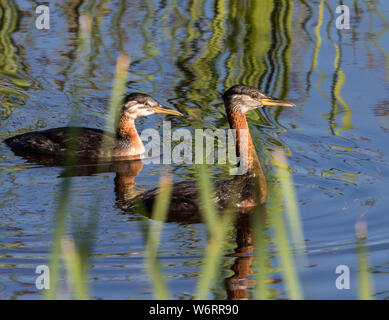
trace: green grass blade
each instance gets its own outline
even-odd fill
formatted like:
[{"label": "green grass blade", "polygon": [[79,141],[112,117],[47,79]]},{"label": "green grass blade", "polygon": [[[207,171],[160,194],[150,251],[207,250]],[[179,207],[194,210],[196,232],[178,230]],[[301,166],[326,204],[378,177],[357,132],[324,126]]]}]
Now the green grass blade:
[{"label": "green grass blade", "polygon": [[[274,182],[273,182],[269,191],[269,203],[268,210],[270,218],[270,221],[275,232],[275,236],[286,287],[290,298],[295,300],[299,300],[303,298],[301,291],[300,284],[293,257],[290,252],[291,248],[289,241],[288,235],[283,216],[283,201],[284,195],[289,202],[294,201],[291,189],[292,189],[290,180],[286,174],[285,170],[279,169],[286,166],[286,159],[279,152],[273,161],[274,164],[277,169],[276,181],[281,181],[280,185]],[[292,226],[291,230],[298,243],[302,244],[301,235],[295,234],[301,232],[302,232],[298,222],[292,221],[291,226]],[[297,205],[289,203],[288,206],[297,211]],[[300,222],[297,212],[292,213],[293,219],[298,219]],[[289,195],[284,194],[289,192]]]},{"label": "green grass blade", "polygon": [[292,234],[292,238],[294,242],[298,249],[305,249],[304,236],[303,229],[301,223],[301,219],[298,207],[298,204],[293,185],[293,181],[290,173],[288,169],[288,165],[287,160],[283,152],[277,151],[274,155],[274,162],[277,176],[280,182],[280,185],[285,203],[285,207],[287,214],[288,223]]},{"label": "green grass blade", "polygon": [[146,259],[146,264],[150,279],[153,286],[153,289],[156,299],[161,300],[166,300],[169,296],[165,282],[161,266],[157,259],[158,251],[158,245],[160,242],[163,224],[166,220],[170,204],[172,187],[172,177],[169,175],[165,175],[161,177],[160,184],[160,188],[153,207],[152,220],[150,221],[150,225],[147,236],[146,249],[145,253]]},{"label": "green grass blade", "polygon": [[61,187],[59,204],[57,211],[55,225],[54,234],[49,262],[50,277],[49,277],[50,289],[44,292],[44,298],[50,300],[55,299],[56,295],[57,285],[57,281],[59,274],[59,267],[61,248],[61,240],[65,230],[66,218],[66,213],[69,200],[71,183],[71,178],[65,178],[62,183]]},{"label": "green grass blade", "polygon": [[[279,255],[285,282],[289,297],[294,300],[298,300],[302,299],[301,290],[292,255],[290,253],[290,248],[289,241],[282,215],[282,207],[272,203],[271,209],[269,210],[270,214],[270,220],[275,232],[276,241],[279,253]],[[279,195],[277,196],[279,203],[282,202],[282,197]]]},{"label": "green grass blade", "polygon": [[194,297],[195,300],[202,300],[207,298],[210,287],[216,278],[218,270],[220,266],[222,258],[222,252],[224,241],[225,243],[228,228],[233,221],[233,214],[229,209],[219,218],[213,201],[213,187],[209,177],[209,173],[205,165],[197,166],[199,195],[200,201],[200,211],[203,219],[209,231],[210,237],[205,250],[204,262],[200,272],[199,279]]},{"label": "green grass blade", "polygon": [[358,222],[356,225],[357,247],[358,249],[358,279],[359,283],[358,296],[360,300],[373,300],[373,287],[369,271],[366,243],[365,244],[366,239],[367,229],[365,222]]},{"label": "green grass blade", "polygon": [[268,243],[265,236],[265,218],[263,210],[263,206],[258,206],[255,208],[254,219],[255,241],[256,252],[255,261],[254,263],[256,267],[257,273],[256,285],[257,291],[257,299],[262,300],[269,299],[270,294],[269,294],[266,269],[267,271],[267,263],[266,265],[268,251],[267,249]]},{"label": "green grass blade", "polygon": [[86,274],[84,271],[82,259],[79,253],[76,248],[73,239],[62,239],[62,249],[63,255],[70,280],[70,281],[74,288],[74,292],[76,299],[80,300],[84,300],[88,299],[87,284],[87,280]]}]

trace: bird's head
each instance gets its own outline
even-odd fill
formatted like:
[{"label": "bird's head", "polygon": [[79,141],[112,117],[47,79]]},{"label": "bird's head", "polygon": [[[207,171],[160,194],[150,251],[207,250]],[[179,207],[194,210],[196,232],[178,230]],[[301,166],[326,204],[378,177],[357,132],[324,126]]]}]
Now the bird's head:
[{"label": "bird's head", "polygon": [[244,114],[249,111],[255,109],[260,108],[264,106],[283,106],[292,107],[296,105],[293,103],[266,95],[261,92],[256,88],[248,85],[239,84],[233,86],[226,91],[223,96],[224,101],[228,112],[238,112]]},{"label": "bird's head", "polygon": [[141,93],[131,93],[125,97],[122,112],[129,117],[133,119],[150,115],[156,113],[161,113],[173,115],[178,116],[182,116],[184,115],[175,110],[165,108],[158,102],[154,98],[149,95]]}]

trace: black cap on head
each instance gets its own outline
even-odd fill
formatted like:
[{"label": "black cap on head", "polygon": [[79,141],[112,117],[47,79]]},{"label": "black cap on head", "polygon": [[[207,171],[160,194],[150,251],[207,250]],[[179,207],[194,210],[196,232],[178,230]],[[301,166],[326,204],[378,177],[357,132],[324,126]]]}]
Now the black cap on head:
[{"label": "black cap on head", "polygon": [[242,84],[238,84],[231,87],[225,92],[223,96],[223,100],[227,100],[230,96],[235,95],[245,95],[249,96],[254,99],[257,99],[266,98],[267,96],[259,91],[260,90],[255,87]]},{"label": "black cap on head", "polygon": [[133,92],[125,96],[124,102],[132,101],[136,101],[140,103],[144,103],[148,100],[152,99],[154,100],[150,95],[142,93]]}]

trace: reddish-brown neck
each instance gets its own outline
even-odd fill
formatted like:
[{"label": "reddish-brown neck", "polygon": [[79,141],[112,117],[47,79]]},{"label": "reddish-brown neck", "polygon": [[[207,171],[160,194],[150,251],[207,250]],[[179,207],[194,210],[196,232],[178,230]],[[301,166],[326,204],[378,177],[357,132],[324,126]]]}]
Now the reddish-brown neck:
[{"label": "reddish-brown neck", "polygon": [[[246,162],[248,166],[249,171],[255,170],[258,166],[260,167],[259,161],[250,133],[247,121],[245,114],[238,112],[230,111],[228,114],[228,118],[231,128],[236,130],[236,152],[239,157],[241,162]],[[247,152],[244,152],[246,147],[247,147]]]},{"label": "reddish-brown neck", "polygon": [[123,113],[120,118],[118,126],[118,133],[119,137],[123,139],[128,140],[132,148],[139,150],[144,149],[144,147],[143,143],[138,134],[137,130],[135,126],[135,120],[131,117],[129,116],[125,113]]},{"label": "reddish-brown neck", "polygon": [[[258,185],[259,190],[259,194],[253,198],[255,202],[260,203],[265,203],[266,199],[267,189],[266,184],[266,180],[257,155],[249,130],[247,120],[245,115],[239,112],[230,111],[228,114],[229,123],[231,128],[236,130],[236,150],[237,154],[240,158],[240,165],[241,167],[243,162],[247,164],[247,174],[251,176],[256,177]],[[245,147],[247,149],[245,152]],[[254,198],[259,197],[256,199]]]}]

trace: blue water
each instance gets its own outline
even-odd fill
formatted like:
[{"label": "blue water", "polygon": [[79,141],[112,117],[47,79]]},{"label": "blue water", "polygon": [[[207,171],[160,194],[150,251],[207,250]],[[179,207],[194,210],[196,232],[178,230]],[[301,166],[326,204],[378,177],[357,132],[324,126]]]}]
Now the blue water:
[{"label": "blue water", "polygon": [[[389,185],[389,102],[388,98],[389,62],[389,4],[385,1],[359,1],[356,10],[351,1],[345,1],[351,8],[351,29],[338,31],[335,27],[337,1],[328,1],[330,8],[323,4],[322,18],[318,0],[308,6],[297,0],[288,9],[292,14],[288,37],[271,39],[283,49],[288,42],[291,51],[275,51],[263,58],[264,71],[254,63],[250,69],[244,62],[243,38],[248,24],[237,24],[228,14],[232,10],[229,1],[225,1],[221,28],[215,29],[214,21],[223,11],[215,11],[214,0],[206,0],[195,17],[189,2],[155,1],[129,2],[124,9],[116,2],[82,4],[78,11],[83,13],[89,10],[94,18],[90,38],[82,45],[78,42],[77,9],[71,2],[50,1],[51,23],[49,31],[34,28],[34,7],[28,1],[17,1],[6,9],[14,15],[17,24],[3,24],[0,38],[4,40],[0,74],[0,139],[24,132],[67,125],[71,123],[103,129],[117,54],[122,49],[132,57],[127,91],[146,92],[168,107],[180,110],[187,117],[173,119],[173,125],[190,129],[228,127],[220,96],[228,86],[249,79],[244,75],[255,74],[250,83],[270,94],[295,101],[297,106],[283,110],[268,108],[248,114],[250,129],[266,173],[271,171],[271,152],[280,146],[286,151],[296,189],[303,226],[307,260],[298,271],[304,282],[305,296],[314,299],[354,299],[358,297],[358,260],[355,231],[355,223],[363,221],[367,226],[366,248],[375,299],[389,299],[388,259],[389,241],[388,189]],[[0,152],[0,299],[40,299],[42,292],[35,288],[36,265],[47,264],[53,235],[53,225],[63,180],[61,167],[49,167],[27,162],[13,153],[1,142]],[[116,204],[114,171],[72,178],[66,235],[76,238],[89,217],[91,208],[99,200],[99,214],[89,272],[91,297],[107,299],[152,299],[153,292],[144,261],[144,228],[151,222],[139,214],[127,215]],[[159,254],[171,297],[175,299],[190,299],[194,294],[207,240],[206,227],[202,224],[165,223]],[[137,191],[156,187],[162,169],[172,169],[175,181],[193,179],[191,166],[171,165],[146,165],[135,179]],[[225,250],[219,276],[209,295],[211,299],[227,299],[223,280],[233,275],[231,267],[237,258],[230,255],[236,247],[235,234],[231,232]],[[337,265],[347,265],[350,269],[350,290],[338,290],[335,285]],[[270,279],[283,279],[277,254],[272,244],[269,259]],[[137,121],[137,129],[161,128],[164,115],[156,115]],[[283,280],[270,285],[275,299],[288,297]],[[70,298],[68,276],[62,271],[59,289],[59,297]],[[259,44],[268,39],[265,28],[258,36]],[[246,298],[256,297],[251,287],[246,290]],[[224,170],[216,168],[213,175],[219,178]],[[319,31],[316,24],[323,19]],[[296,258],[303,254],[293,251]],[[254,271],[248,278],[255,279]]]}]

